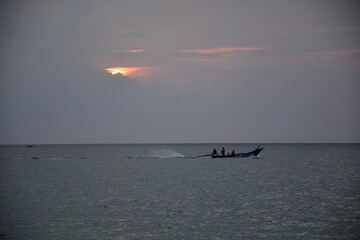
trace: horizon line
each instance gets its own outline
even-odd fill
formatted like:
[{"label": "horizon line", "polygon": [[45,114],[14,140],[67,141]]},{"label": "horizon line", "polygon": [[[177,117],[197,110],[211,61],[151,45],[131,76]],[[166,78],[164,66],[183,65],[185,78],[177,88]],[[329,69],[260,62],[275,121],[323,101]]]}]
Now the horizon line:
[{"label": "horizon line", "polygon": [[0,146],[25,146],[46,145],[178,145],[195,144],[193,145],[200,144],[220,144],[218,145],[224,144],[222,145],[231,144],[254,144],[258,145],[267,144],[360,144],[360,142],[172,142],[168,143],[160,142],[143,143],[139,142],[141,143],[0,143]]}]

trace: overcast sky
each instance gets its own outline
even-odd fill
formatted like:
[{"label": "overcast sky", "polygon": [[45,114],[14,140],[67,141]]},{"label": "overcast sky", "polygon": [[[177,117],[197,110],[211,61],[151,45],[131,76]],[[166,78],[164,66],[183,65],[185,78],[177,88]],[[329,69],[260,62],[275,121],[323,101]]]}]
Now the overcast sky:
[{"label": "overcast sky", "polygon": [[97,0],[58,1],[52,0],[5,0],[0,3],[1,42],[0,47],[0,144],[61,143],[171,143],[234,142],[238,143],[291,142],[360,142],[360,22],[358,1],[306,0],[247,0]]}]

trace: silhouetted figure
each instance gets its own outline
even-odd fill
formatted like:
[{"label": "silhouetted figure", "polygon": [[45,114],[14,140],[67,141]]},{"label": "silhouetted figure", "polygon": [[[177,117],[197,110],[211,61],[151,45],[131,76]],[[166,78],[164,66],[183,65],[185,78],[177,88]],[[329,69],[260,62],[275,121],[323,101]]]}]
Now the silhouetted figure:
[{"label": "silhouetted figure", "polygon": [[233,150],[231,154],[233,156],[235,156],[235,151]]},{"label": "silhouetted figure", "polygon": [[214,147],[214,149],[212,153],[213,155],[217,155],[217,151]]},{"label": "silhouetted figure", "polygon": [[225,151],[224,146],[221,151],[222,156],[225,156]]}]

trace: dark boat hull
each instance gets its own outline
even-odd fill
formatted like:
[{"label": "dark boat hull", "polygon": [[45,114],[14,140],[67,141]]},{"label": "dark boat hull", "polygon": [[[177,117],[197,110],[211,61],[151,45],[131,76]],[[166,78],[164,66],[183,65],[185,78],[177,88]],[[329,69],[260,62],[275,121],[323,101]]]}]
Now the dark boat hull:
[{"label": "dark boat hull", "polygon": [[210,157],[215,158],[244,158],[255,157],[265,148],[261,148],[259,147],[253,151],[245,153],[239,153],[232,155],[231,154],[225,155],[213,155]]}]

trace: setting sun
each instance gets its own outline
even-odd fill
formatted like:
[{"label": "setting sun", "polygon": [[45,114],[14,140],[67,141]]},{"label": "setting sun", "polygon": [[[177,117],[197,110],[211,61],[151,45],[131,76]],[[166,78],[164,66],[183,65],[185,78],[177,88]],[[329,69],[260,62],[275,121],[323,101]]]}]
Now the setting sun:
[{"label": "setting sun", "polygon": [[144,67],[111,67],[113,68],[109,68],[105,69],[107,72],[112,74],[113,75],[120,74],[124,76],[132,76],[139,71],[145,69]]}]

